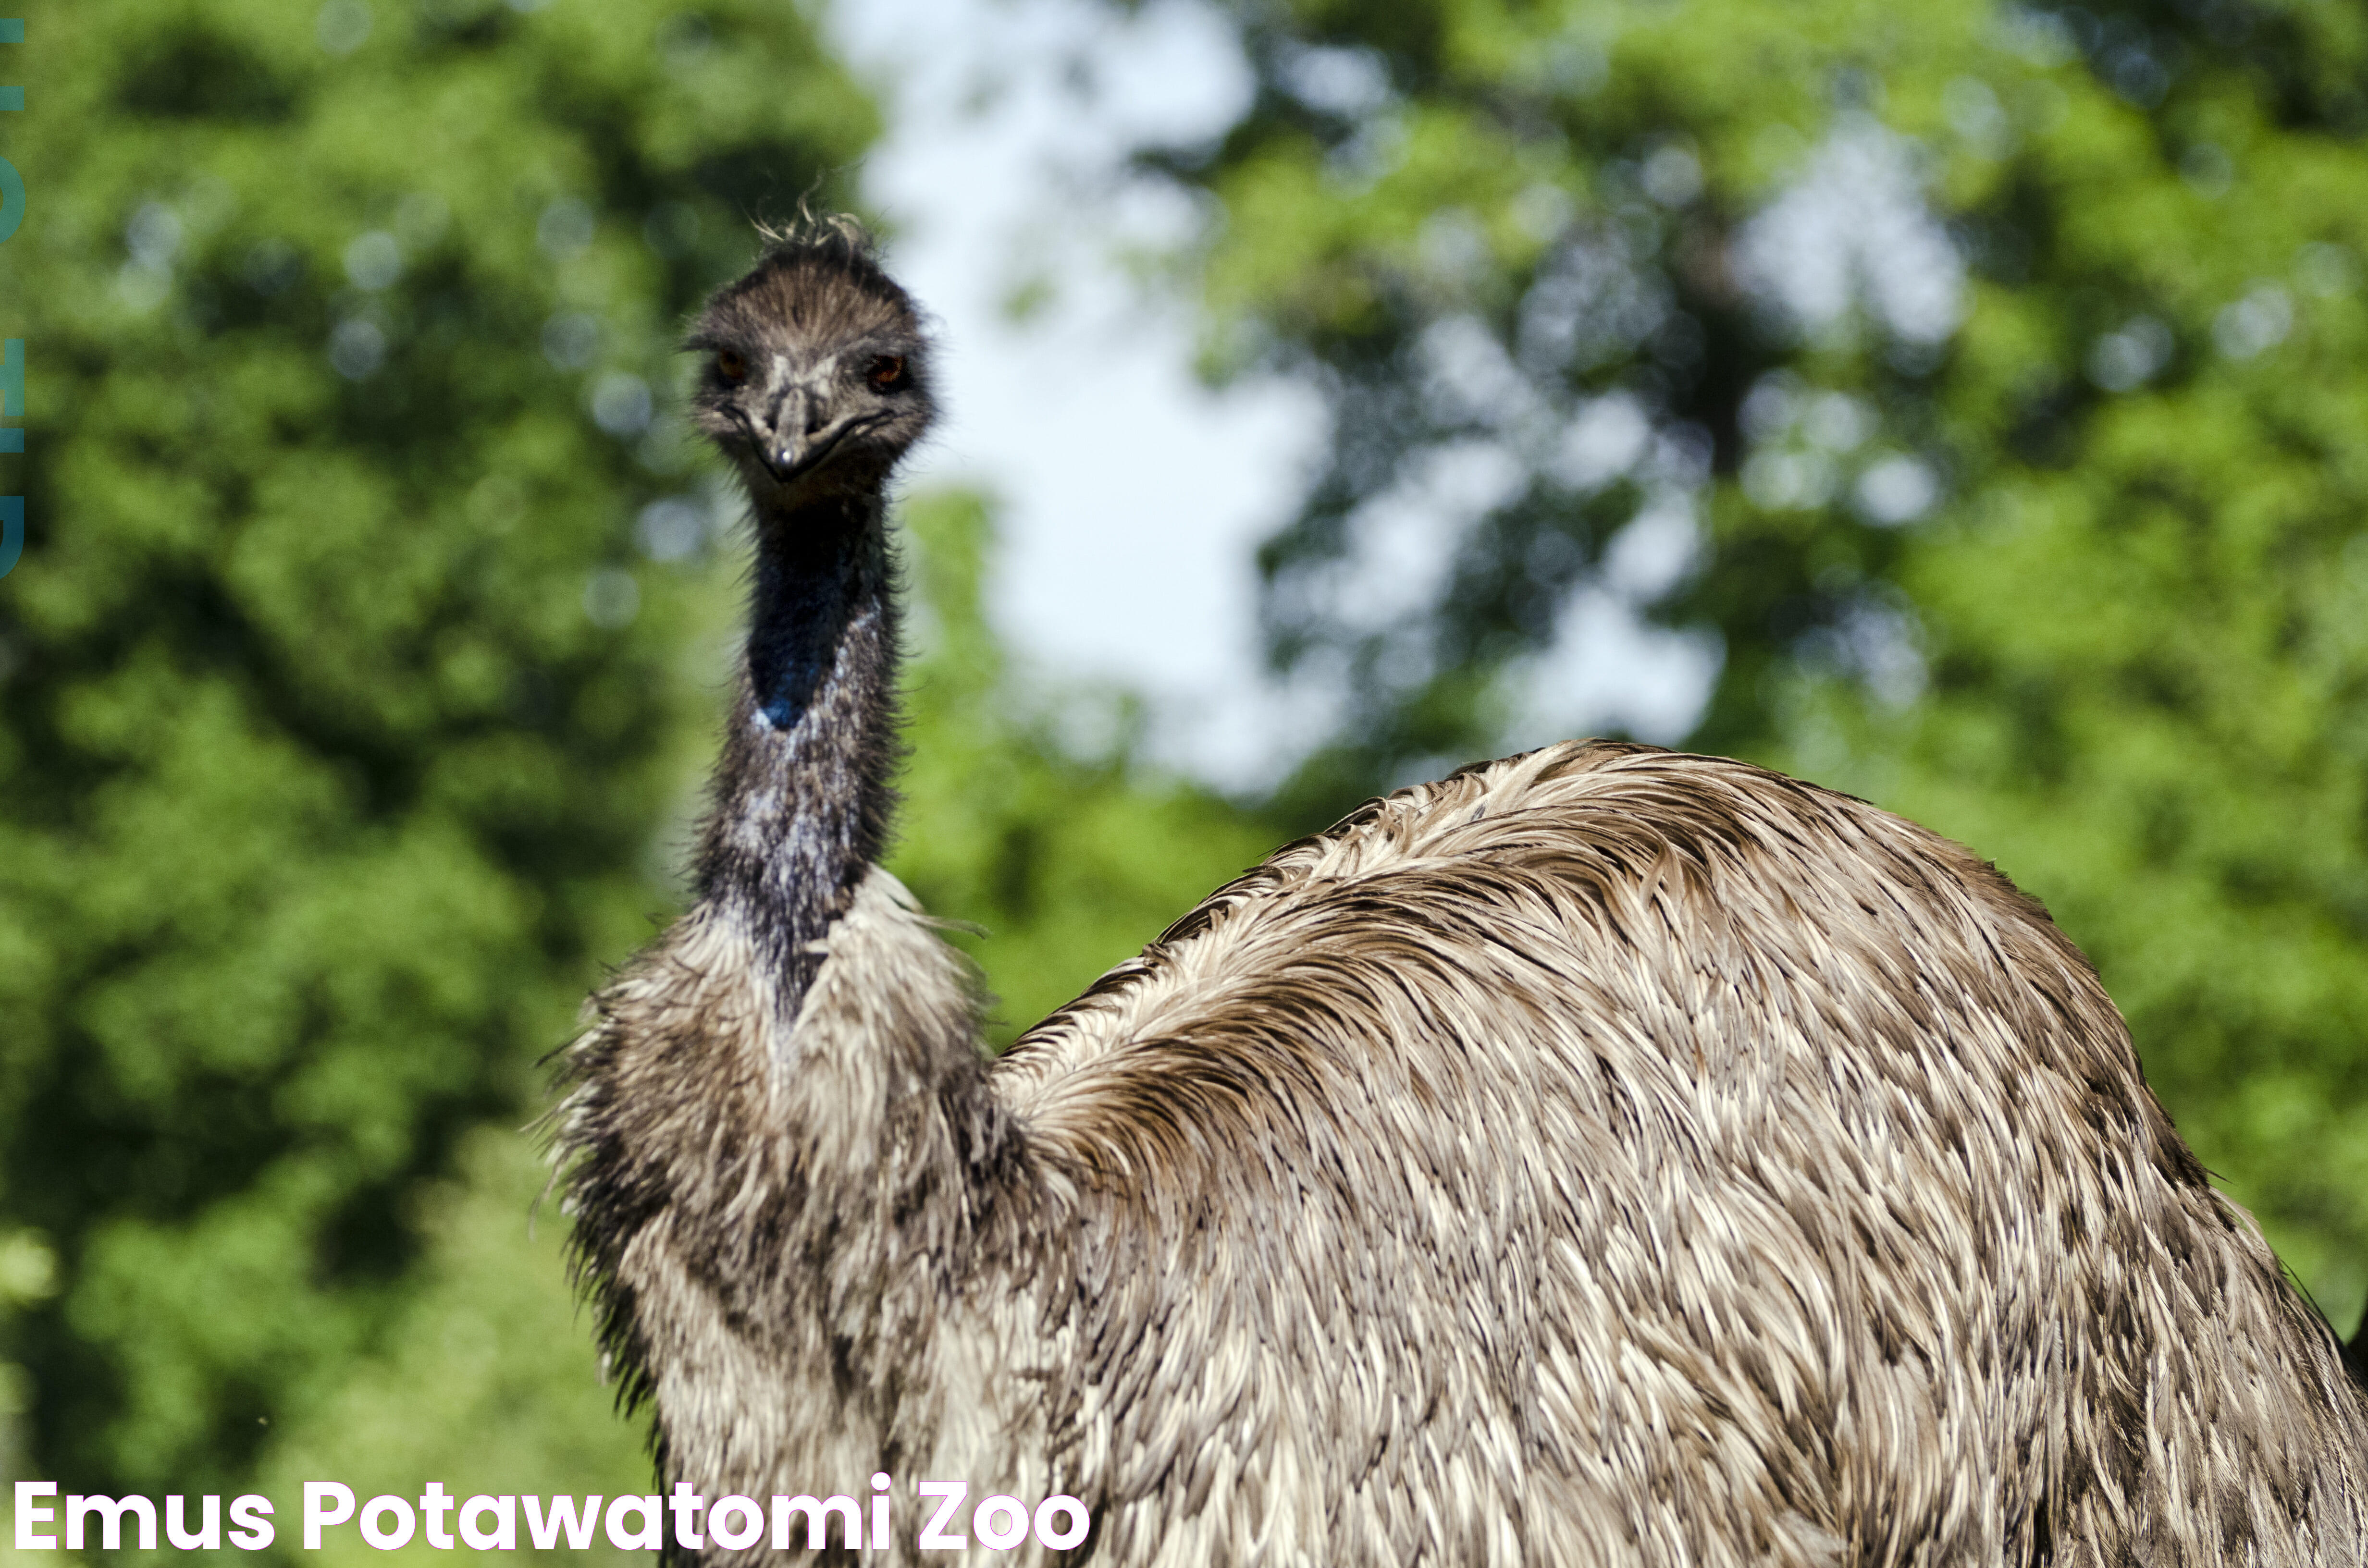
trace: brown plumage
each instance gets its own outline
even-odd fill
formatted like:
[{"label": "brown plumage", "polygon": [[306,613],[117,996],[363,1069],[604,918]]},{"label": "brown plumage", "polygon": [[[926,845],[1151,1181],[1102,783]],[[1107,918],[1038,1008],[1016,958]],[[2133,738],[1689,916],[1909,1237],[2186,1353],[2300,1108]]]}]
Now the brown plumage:
[{"label": "brown plumage", "polygon": [[1113,1564],[2305,1563],[2368,1557],[2368,1422],[2330,1333],[2172,1130],[2093,971],[2037,905],[1963,849],[1864,803],[1742,764],[1627,745],[1558,745],[1394,795],[1252,869],[990,1065],[979,1055],[973,978],[875,858],[887,819],[895,622],[881,485],[928,419],[928,347],[913,307],[847,230],[785,240],[712,304],[693,341],[711,358],[696,412],[749,483],[759,549],[750,650],[689,913],[597,999],[558,1118],[580,1261],[629,1395],[655,1399],[663,1473],[706,1494],[850,1494],[895,1476],[897,1562],[914,1559],[916,1480],[1087,1503],[1095,1532],[1075,1559]]}]

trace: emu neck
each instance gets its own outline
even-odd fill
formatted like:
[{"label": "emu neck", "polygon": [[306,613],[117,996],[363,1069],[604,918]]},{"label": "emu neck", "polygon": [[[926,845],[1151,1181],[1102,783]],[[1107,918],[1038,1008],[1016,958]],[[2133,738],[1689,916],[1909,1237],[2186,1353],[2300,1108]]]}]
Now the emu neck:
[{"label": "emu neck", "polygon": [[882,846],[893,798],[886,778],[894,756],[895,609],[881,502],[870,497],[759,517],[749,638],[700,862],[699,894],[745,923],[781,984],[778,996],[783,1022],[793,1019],[819,961],[814,950]]}]

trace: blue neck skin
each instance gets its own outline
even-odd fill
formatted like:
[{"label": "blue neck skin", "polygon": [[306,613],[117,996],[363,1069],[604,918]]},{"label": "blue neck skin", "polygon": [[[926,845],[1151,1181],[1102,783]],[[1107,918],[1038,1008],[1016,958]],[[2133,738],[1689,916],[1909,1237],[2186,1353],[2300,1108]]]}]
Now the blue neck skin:
[{"label": "blue neck skin", "polygon": [[746,649],[749,676],[758,714],[777,732],[791,733],[807,713],[822,683],[831,673],[854,608],[854,550],[845,547],[804,560],[786,561],[770,549],[760,551],[755,566],[754,611]]}]

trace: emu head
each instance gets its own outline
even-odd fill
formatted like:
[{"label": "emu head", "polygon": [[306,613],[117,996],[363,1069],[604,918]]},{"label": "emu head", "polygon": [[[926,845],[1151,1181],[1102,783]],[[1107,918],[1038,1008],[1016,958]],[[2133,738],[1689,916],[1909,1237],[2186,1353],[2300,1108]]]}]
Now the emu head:
[{"label": "emu head", "polygon": [[928,430],[935,412],[929,391],[928,340],[912,299],[877,266],[862,231],[850,221],[777,237],[750,272],[711,297],[685,346],[704,358],[690,409],[694,421],[739,468],[759,515],[877,492],[894,464]]}]

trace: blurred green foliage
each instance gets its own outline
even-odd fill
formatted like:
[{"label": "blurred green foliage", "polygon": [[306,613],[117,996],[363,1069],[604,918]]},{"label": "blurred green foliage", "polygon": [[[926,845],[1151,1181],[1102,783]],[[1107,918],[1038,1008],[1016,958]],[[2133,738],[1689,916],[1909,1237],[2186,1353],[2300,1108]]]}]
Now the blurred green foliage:
[{"label": "blurred green foliage", "polygon": [[[1520,697],[1581,589],[1620,590],[1632,523],[1672,501],[1696,521],[1691,565],[1627,592],[1648,619],[1721,653],[1706,710],[1684,744],[1753,756],[1867,795],[1995,855],[2098,960],[2180,1126],[2343,1324],[2368,1291],[2368,12],[2295,0],[2035,6],[1818,0],[1525,4],[1488,0],[1247,0],[1233,6],[1257,79],[1250,112],[1216,142],[1153,152],[1150,165],[1215,199],[1191,266],[1209,312],[1212,369],[1281,371],[1320,387],[1335,414],[1328,458],[1294,522],[1266,547],[1266,626],[1277,665],[1347,693],[1340,730],[1283,790],[1280,809],[1310,824],[1348,797],[1518,739]],[[1476,452],[1508,478],[1465,512],[1443,573],[1410,609],[1371,610],[1372,562],[1389,568],[1391,510]],[[1770,242],[1822,202],[1823,254],[1860,247],[1854,309],[1800,303],[1820,259]],[[1934,249],[1941,299],[1885,299],[1883,261]],[[1634,426],[1624,455],[1572,458],[1573,431],[1620,432]],[[1899,180],[1886,213],[1864,191]]]},{"label": "blurred green foliage", "polygon": [[[649,837],[696,736],[692,580],[638,559],[637,517],[695,488],[686,443],[652,408],[679,319],[705,288],[746,262],[748,211],[780,210],[861,154],[875,112],[793,10],[756,0],[721,0],[689,18],[664,1],[31,0],[7,67],[28,101],[0,131],[32,197],[26,224],[0,252],[0,312],[28,346],[28,439],[8,477],[28,496],[28,548],[0,593],[0,1355],[30,1461],[74,1491],[232,1492],[251,1483],[274,1439],[367,1392],[353,1368],[410,1334],[430,1222],[418,1205],[476,1125],[518,1126],[541,1095],[533,1062],[563,1039],[586,989],[647,929]],[[541,1433],[547,1457],[600,1444],[556,1419]],[[593,1359],[574,1339],[546,1354],[588,1378]]]}]

